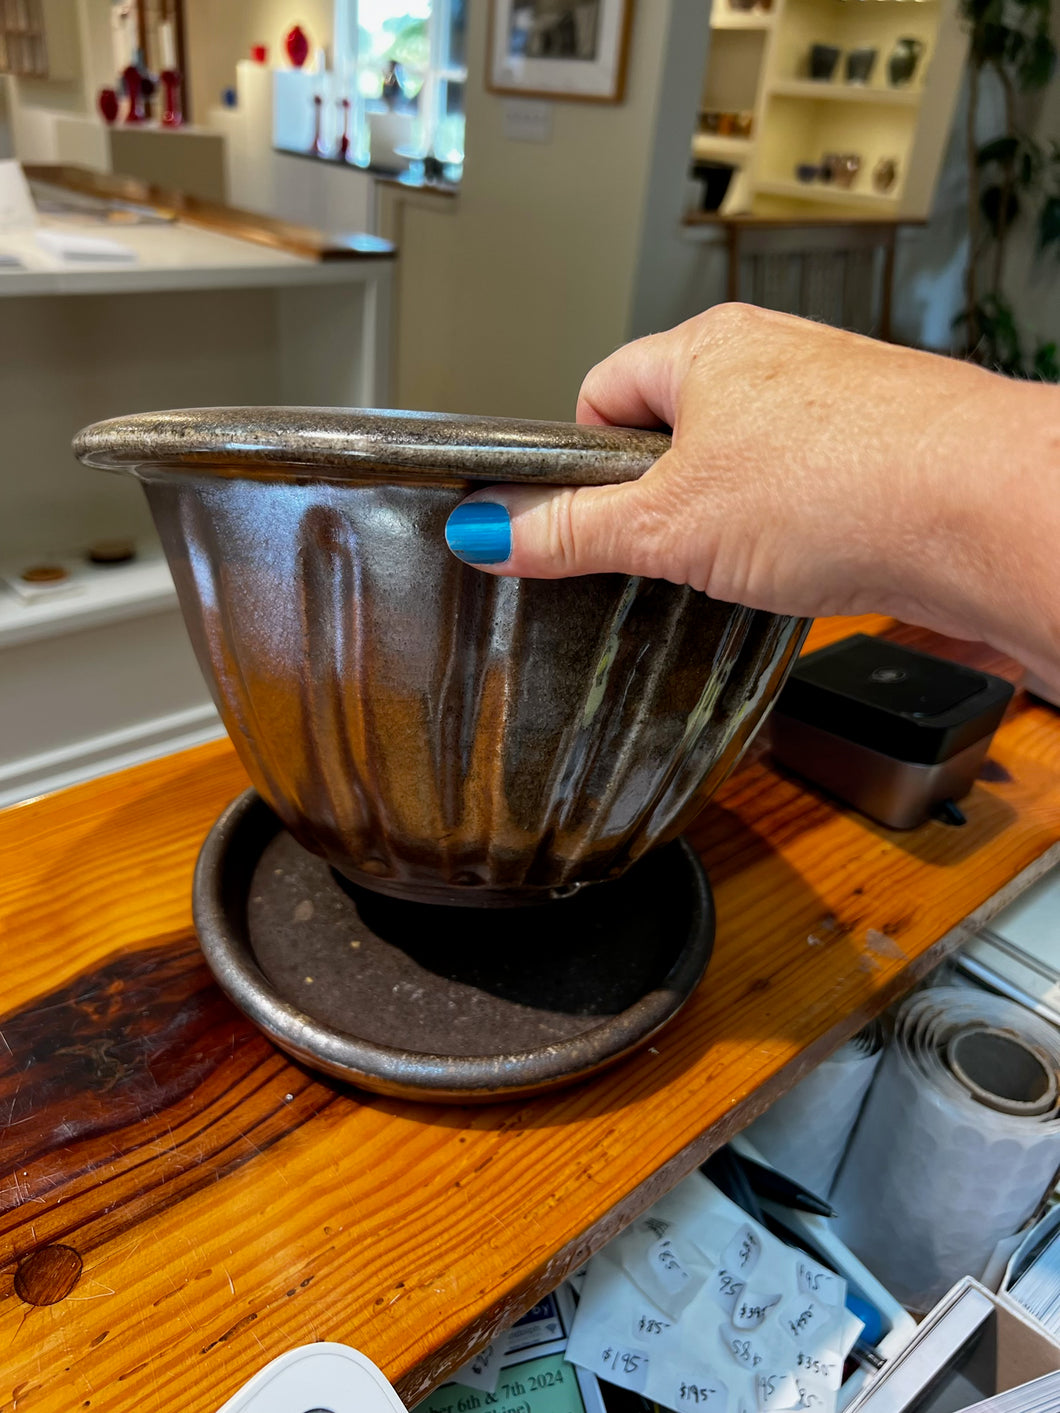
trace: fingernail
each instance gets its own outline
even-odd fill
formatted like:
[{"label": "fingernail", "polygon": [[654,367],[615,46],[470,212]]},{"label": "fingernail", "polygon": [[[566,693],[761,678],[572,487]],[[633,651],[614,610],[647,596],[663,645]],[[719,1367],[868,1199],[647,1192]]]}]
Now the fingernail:
[{"label": "fingernail", "polygon": [[446,524],[445,535],[449,549],[464,562],[474,565],[491,565],[500,563],[510,558],[512,547],[511,520],[507,508],[498,503],[476,501],[462,504],[451,513]]}]

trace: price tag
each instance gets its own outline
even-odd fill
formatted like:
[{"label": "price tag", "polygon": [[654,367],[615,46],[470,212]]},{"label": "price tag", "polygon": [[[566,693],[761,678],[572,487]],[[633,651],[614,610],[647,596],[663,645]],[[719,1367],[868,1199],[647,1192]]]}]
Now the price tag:
[{"label": "price tag", "polygon": [[739,1229],[722,1254],[721,1264],[742,1278],[748,1277],[756,1265],[762,1250],[761,1237],[748,1224]]},{"label": "price tag", "polygon": [[813,1296],[824,1304],[833,1307],[838,1307],[844,1305],[846,1294],[846,1282],[841,1277],[809,1260],[800,1258],[797,1267],[797,1276],[799,1289],[802,1293]]},{"label": "price tag", "polygon": [[770,1410],[795,1408],[799,1403],[800,1397],[797,1382],[791,1373],[759,1374],[756,1379],[756,1392],[761,1413],[770,1413]]},{"label": "price tag", "polygon": [[743,1296],[746,1286],[745,1282],[725,1266],[721,1266],[710,1275],[708,1282],[708,1288],[713,1299],[730,1317],[738,1300]]},{"label": "price tag", "polygon": [[452,1381],[463,1385],[490,1393],[495,1391],[501,1362],[501,1350],[495,1342],[488,1345],[464,1365],[460,1367],[452,1377]]},{"label": "price tag", "polygon": [[842,1377],[842,1360],[836,1355],[820,1356],[801,1350],[797,1354],[794,1372],[798,1382],[819,1383],[828,1390],[836,1391],[840,1388]]},{"label": "price tag", "polygon": [[667,1293],[672,1294],[680,1292],[691,1279],[690,1274],[683,1263],[670,1237],[666,1236],[652,1244],[648,1254],[649,1263],[658,1281]]},{"label": "price tag", "polygon": [[643,1392],[646,1385],[650,1363],[649,1356],[642,1351],[629,1349],[609,1342],[602,1350],[599,1359],[599,1368],[596,1372],[606,1379],[632,1391]]},{"label": "price tag", "polygon": [[740,1330],[754,1329],[761,1325],[770,1313],[779,1303],[782,1298],[780,1294],[766,1295],[753,1292],[745,1288],[744,1292],[735,1302],[731,1313],[732,1323],[735,1329]]},{"label": "price tag", "polygon": [[832,1321],[834,1313],[815,1299],[807,1297],[801,1297],[789,1300],[779,1312],[778,1317],[782,1328],[800,1345],[804,1345],[811,1336],[816,1338]]},{"label": "price tag", "polygon": [[777,1362],[770,1348],[754,1335],[738,1332],[731,1326],[722,1326],[719,1332],[723,1344],[736,1364],[752,1373],[770,1368]]},{"label": "price tag", "polygon": [[632,1325],[632,1335],[635,1340],[648,1345],[664,1336],[673,1326],[674,1321],[664,1318],[661,1314],[643,1311],[633,1316]]},{"label": "price tag", "polygon": [[728,1413],[728,1388],[713,1375],[689,1374],[669,1381],[665,1391],[652,1387],[652,1398],[664,1407],[684,1413],[684,1410],[697,1410],[701,1413]]}]

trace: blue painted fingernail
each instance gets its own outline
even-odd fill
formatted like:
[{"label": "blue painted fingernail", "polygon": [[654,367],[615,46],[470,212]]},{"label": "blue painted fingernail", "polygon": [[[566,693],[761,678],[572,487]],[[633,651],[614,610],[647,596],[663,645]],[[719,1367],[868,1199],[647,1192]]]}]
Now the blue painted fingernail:
[{"label": "blue painted fingernail", "polygon": [[491,565],[501,563],[510,557],[512,549],[511,522],[509,512],[503,504],[478,501],[461,504],[451,513],[446,524],[445,535],[449,549],[464,562],[474,565]]}]

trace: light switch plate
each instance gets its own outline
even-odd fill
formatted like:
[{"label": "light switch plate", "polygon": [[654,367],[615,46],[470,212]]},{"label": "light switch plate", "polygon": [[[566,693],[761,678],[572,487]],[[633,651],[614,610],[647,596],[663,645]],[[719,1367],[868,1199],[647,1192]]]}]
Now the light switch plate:
[{"label": "light switch plate", "polygon": [[552,141],[554,105],[547,102],[511,99],[504,102],[504,135],[506,139],[527,142],[547,143]]},{"label": "light switch plate", "polygon": [[345,1345],[331,1342],[318,1342],[291,1351],[275,1359],[251,1379],[218,1413],[406,1413],[405,1407],[384,1375],[365,1355]]}]

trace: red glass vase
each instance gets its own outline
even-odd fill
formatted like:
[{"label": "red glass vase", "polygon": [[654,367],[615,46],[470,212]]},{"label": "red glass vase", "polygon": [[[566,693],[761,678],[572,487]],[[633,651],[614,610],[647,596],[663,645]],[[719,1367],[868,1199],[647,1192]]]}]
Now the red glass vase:
[{"label": "red glass vase", "polygon": [[164,91],[164,101],[161,125],[166,128],[179,128],[183,123],[181,88],[181,76],[176,70],[164,70],[159,77]]},{"label": "red glass vase", "polygon": [[305,32],[298,24],[290,29],[285,37],[285,48],[291,64],[296,68],[303,68],[309,54],[309,39]]},{"label": "red glass vase", "polygon": [[109,125],[113,124],[117,118],[119,111],[119,101],[117,93],[114,88],[104,87],[99,92],[97,102],[98,109],[105,122]]},{"label": "red glass vase", "polygon": [[122,76],[128,101],[128,108],[124,120],[125,124],[136,124],[143,123],[146,119],[146,112],[141,73],[135,67],[130,65],[123,72]]}]

